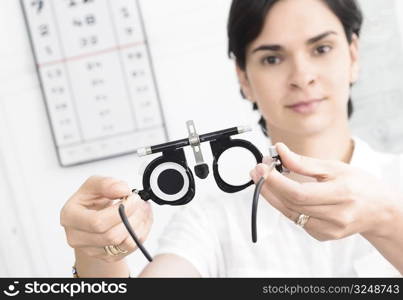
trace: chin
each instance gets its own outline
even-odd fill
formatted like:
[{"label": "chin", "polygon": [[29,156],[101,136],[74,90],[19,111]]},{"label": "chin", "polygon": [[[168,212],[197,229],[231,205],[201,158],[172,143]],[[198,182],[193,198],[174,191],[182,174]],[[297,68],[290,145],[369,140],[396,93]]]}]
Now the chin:
[{"label": "chin", "polygon": [[310,118],[294,120],[288,123],[286,127],[286,131],[292,133],[296,135],[305,136],[310,136],[317,135],[327,130],[332,123],[330,117],[326,118],[323,116],[313,116]]}]

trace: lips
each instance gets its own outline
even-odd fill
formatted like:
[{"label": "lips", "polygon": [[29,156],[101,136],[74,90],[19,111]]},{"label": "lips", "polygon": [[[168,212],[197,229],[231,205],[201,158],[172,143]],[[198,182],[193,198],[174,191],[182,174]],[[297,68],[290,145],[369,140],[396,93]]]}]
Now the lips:
[{"label": "lips", "polygon": [[313,99],[300,101],[295,103],[295,104],[285,106],[289,108],[294,108],[300,106],[304,106],[315,103],[315,102],[319,102],[325,99],[322,98],[316,98],[318,99]]},{"label": "lips", "polygon": [[296,102],[296,103],[291,105],[285,106],[290,109],[296,113],[307,115],[316,112],[320,105],[320,103],[325,99],[321,98],[317,98],[319,99],[313,99]]}]

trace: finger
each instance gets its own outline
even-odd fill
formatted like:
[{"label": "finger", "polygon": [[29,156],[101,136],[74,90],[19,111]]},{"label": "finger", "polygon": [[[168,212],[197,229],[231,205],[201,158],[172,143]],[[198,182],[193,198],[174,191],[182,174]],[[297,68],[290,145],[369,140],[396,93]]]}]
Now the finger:
[{"label": "finger", "polygon": [[338,227],[331,223],[326,221],[313,218],[310,218],[304,227],[304,228],[311,236],[320,241],[338,240],[354,233],[348,233],[343,229],[338,228]]},{"label": "finger", "polygon": [[[111,263],[119,261],[123,259],[127,256],[131,254],[134,250],[133,251],[129,251],[125,253],[120,253],[117,255],[111,255],[107,252],[105,247],[87,247],[79,249],[88,256],[105,261],[106,262]],[[122,251],[127,250],[122,248],[119,244],[119,249],[120,247]]]},{"label": "finger", "polygon": [[334,233],[339,234],[340,230],[341,229],[345,228],[347,223],[351,222],[351,215],[347,213],[348,209],[348,204],[344,204],[316,205],[310,205],[306,206],[302,205],[296,205],[289,201],[285,201],[278,197],[268,189],[267,185],[262,185],[261,195],[273,206],[282,212],[287,217],[295,222],[301,213],[314,218],[314,226],[308,228],[319,228],[317,232],[323,231],[323,225],[326,224],[326,228],[330,228],[333,230],[325,234],[326,237],[334,237]]},{"label": "finger", "polygon": [[[339,239],[348,235],[343,229],[327,217],[322,217],[326,215],[324,212],[328,209],[330,213],[327,215],[332,215],[330,205],[326,207],[305,207],[301,207],[303,210],[297,210],[291,207],[291,208],[286,205],[281,201],[272,193],[268,190],[266,186],[263,186],[261,191],[262,195],[272,206],[278,210],[291,221],[297,226],[296,222],[301,214],[309,215],[308,221],[304,224],[303,229],[314,238],[320,241],[325,241]],[[319,211],[312,212],[313,208],[314,210],[318,208]]]},{"label": "finger", "polygon": [[[146,220],[143,221],[143,222],[138,225],[134,231],[141,245],[144,244],[144,243],[147,238],[150,231],[151,225],[150,227],[150,222]],[[132,252],[138,249],[138,246],[132,237],[129,235],[123,242],[119,247],[128,251]]]},{"label": "finger", "polygon": [[99,211],[91,210],[87,209],[80,205],[73,203],[69,203],[67,208],[62,210],[63,215],[61,217],[62,226],[74,228],[78,230],[85,231],[91,233],[104,233],[115,225],[121,222],[120,216],[118,210],[120,203],[123,203],[125,207],[126,216],[131,216],[138,206],[145,205],[144,201],[136,194],[132,194],[127,198],[104,209]]},{"label": "finger", "polygon": [[[95,249],[94,248],[95,256],[96,258],[100,258],[105,260],[108,261],[117,261],[129,255],[138,249],[138,247],[134,240],[129,235],[121,244],[117,245],[123,251],[128,251],[125,253],[120,253],[119,255],[113,256],[112,256],[107,253],[106,252],[104,247],[102,248],[105,252],[99,252],[98,256],[95,251],[97,250]],[[142,245],[144,242],[147,230],[146,229],[146,222],[144,219],[137,227],[136,234],[139,239],[139,241]]]},{"label": "finger", "polygon": [[[307,212],[306,213],[302,212],[297,212],[291,209],[288,210],[290,215],[289,218],[295,225],[295,226],[299,226],[305,230],[309,234],[316,239],[320,241],[335,240],[347,235],[341,231],[337,226],[328,220],[319,218],[312,215]],[[309,216],[309,217],[304,226],[297,225],[298,217],[302,214]]]},{"label": "finger", "polygon": [[[145,208],[144,217],[142,218],[142,222],[138,225],[131,226],[134,232],[138,238],[141,244],[142,243],[146,240],[146,239],[151,229],[151,226],[153,222],[153,216],[151,207],[148,202]],[[131,249],[134,246],[138,247],[135,243],[135,242],[131,236],[129,235],[122,245],[125,247],[130,247],[127,249]]]},{"label": "finger", "polygon": [[[284,202],[271,192],[267,187],[268,186],[263,186],[261,192],[262,196],[274,206],[278,209],[283,211],[287,210],[287,213],[284,214],[295,221],[295,215],[303,214],[311,216],[323,220],[327,220],[329,215],[331,214],[335,207],[335,205],[331,205],[305,206],[295,205],[288,201]],[[292,216],[289,215],[292,214]]]},{"label": "finger", "polygon": [[262,188],[262,196],[276,209],[286,217],[297,226],[299,226],[296,223],[301,213],[309,216],[308,220],[305,224],[303,228],[313,237],[319,240],[331,240],[331,233],[337,231],[334,225],[326,220],[316,217],[307,211],[297,211],[292,208],[288,207],[264,186]]},{"label": "finger", "polygon": [[280,211],[280,212],[297,226],[299,226],[296,223],[300,215],[303,214],[310,216],[308,220],[305,224],[303,228],[310,234],[314,232],[318,237],[320,234],[323,239],[326,235],[321,233],[326,231],[326,228],[332,228],[333,231],[333,226],[328,222],[322,219],[318,218],[311,214],[307,211],[303,212],[304,211],[297,211],[284,205],[278,198],[267,190],[264,186],[262,189],[262,193],[267,201],[275,208]]},{"label": "finger", "polygon": [[[144,224],[149,224],[152,220],[152,216],[151,207],[148,203],[144,203],[141,208],[137,209],[133,215],[128,219],[130,225],[137,235],[138,234],[142,233],[142,229],[144,226]],[[118,236],[120,237],[117,241],[109,240],[110,244],[115,245],[122,245],[126,239],[131,238],[131,237],[126,227],[123,223],[119,223],[121,224],[117,225],[109,231],[103,236],[105,237],[109,236],[110,237]],[[105,245],[105,243],[101,245]]]},{"label": "finger", "polygon": [[300,195],[296,191],[301,191],[301,184],[282,175],[278,171],[274,169],[270,170],[268,166],[264,164],[258,164],[250,173],[251,177],[256,184],[260,178],[263,177],[265,178],[265,182],[264,186],[266,186],[270,191],[276,195],[276,197],[281,198],[285,197],[288,199],[292,199]]},{"label": "finger", "polygon": [[[146,214],[144,219],[143,217],[143,221],[139,226],[131,227],[134,232],[137,238],[140,245],[142,245],[148,236],[149,233],[151,229],[151,226],[153,222],[153,216],[151,208],[151,206],[147,202],[148,206],[146,208]],[[131,252],[135,251],[139,247],[134,239],[130,234],[126,239],[120,246],[123,249],[125,249]]]},{"label": "finger", "polygon": [[113,226],[122,222],[119,212],[119,208],[120,204],[123,204],[125,209],[124,208],[125,213],[128,217],[132,215],[138,208],[143,209],[147,205],[145,201],[141,199],[138,194],[133,194],[125,199],[109,207],[95,213],[98,220],[108,220],[108,223],[104,224],[98,224],[97,232],[102,233],[108,230]]},{"label": "finger", "polygon": [[274,162],[274,159],[270,156],[264,156],[262,162],[267,165],[269,165]]},{"label": "finger", "polygon": [[296,210],[300,208],[297,208],[291,207],[285,204],[277,197],[265,186],[263,186],[261,192],[262,196],[275,208],[278,210],[285,216],[290,220],[295,223],[297,220],[300,214],[303,214],[308,215],[311,217],[316,217],[316,212],[312,213],[307,210],[302,211],[300,210]]},{"label": "finger", "polygon": [[300,183],[284,176],[274,169],[269,172],[267,166],[263,164],[258,164],[255,169],[257,174],[254,180],[263,176],[266,178],[265,183],[272,192],[281,200],[290,202],[290,204],[305,206],[315,205],[329,205],[342,203],[344,194],[342,190],[343,188],[333,181],[327,182],[308,182]]},{"label": "finger", "polygon": [[270,172],[274,169],[274,166],[270,164],[268,159],[265,159],[266,162],[269,162],[267,163],[263,163],[256,165],[256,167],[250,171],[250,176],[256,185],[262,176],[263,177],[264,177],[266,181],[268,176]]},{"label": "finger", "polygon": [[334,177],[336,173],[338,173],[342,170],[343,163],[329,160],[318,159],[300,155],[295,153],[288,148],[285,144],[281,143],[276,143],[276,149],[281,158],[281,160],[285,167],[291,171],[303,175],[316,178],[319,181],[326,181]]},{"label": "finger", "polygon": [[80,200],[85,200],[92,197],[99,198],[106,198],[112,200],[122,198],[126,196],[130,195],[131,191],[129,187],[125,182],[109,177],[93,176],[88,178],[85,183],[81,186],[76,194]]},{"label": "finger", "polygon": [[[265,199],[266,201],[280,212],[289,219],[292,220],[294,215],[297,214],[295,211],[293,211],[289,208],[281,201],[264,185],[263,185],[261,190],[261,194]],[[252,177],[256,178],[256,175],[252,174]]]},{"label": "finger", "polygon": [[[102,234],[98,233],[91,233],[84,231],[74,229],[70,228],[66,228],[66,234],[68,239],[68,243],[72,248],[95,247],[102,247],[106,245],[118,245],[122,243],[129,235],[128,231],[123,223],[121,223],[116,225],[108,231]],[[135,211],[128,219],[130,223],[133,228],[137,228],[149,215],[149,211],[150,209],[146,206],[142,206]]]}]

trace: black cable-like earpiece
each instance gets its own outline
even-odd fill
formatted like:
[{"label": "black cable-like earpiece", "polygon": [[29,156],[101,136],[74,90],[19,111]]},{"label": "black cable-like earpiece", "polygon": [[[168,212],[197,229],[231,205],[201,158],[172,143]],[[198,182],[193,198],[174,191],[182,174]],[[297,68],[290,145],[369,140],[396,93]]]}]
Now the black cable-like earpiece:
[{"label": "black cable-like earpiece", "polygon": [[122,220],[126,228],[138,247],[144,255],[148,260],[150,263],[153,260],[151,256],[141,243],[135,233],[128,220],[127,216],[125,212],[125,208],[123,204],[120,204],[119,207],[119,213]]},{"label": "black cable-like earpiece", "polygon": [[[253,243],[257,243],[257,212],[259,196],[262,188],[265,181],[265,178],[262,176],[258,181],[256,184],[253,197],[252,208],[251,224],[252,238]],[[276,168],[281,166],[281,162],[280,161],[276,159],[269,167],[269,172],[271,172],[276,166]]]},{"label": "black cable-like earpiece", "polygon": [[257,224],[257,213],[258,201],[261,190],[265,180],[264,177],[261,177],[256,185],[253,197],[252,210],[252,219],[251,217],[252,223],[252,239],[253,243],[256,243],[257,241],[257,228],[256,230]]}]

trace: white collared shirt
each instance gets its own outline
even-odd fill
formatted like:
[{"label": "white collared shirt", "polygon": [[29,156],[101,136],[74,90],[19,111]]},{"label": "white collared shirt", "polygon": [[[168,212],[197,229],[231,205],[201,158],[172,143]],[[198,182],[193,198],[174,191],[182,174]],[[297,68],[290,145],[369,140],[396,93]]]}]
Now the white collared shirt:
[{"label": "white collared shirt", "polygon": [[[173,217],[160,238],[157,254],[172,253],[187,259],[200,273],[202,277],[385,277],[402,276],[399,272],[364,238],[359,233],[340,240],[321,242],[313,238],[303,229],[295,224],[261,198],[259,204],[257,219],[258,240],[255,245],[251,239],[251,208],[253,189],[249,188],[239,193],[227,194],[217,188],[180,209]],[[402,156],[376,152],[366,143],[358,138],[354,138],[355,145],[351,165],[360,168],[392,185],[403,185],[402,169],[403,165]]]}]

